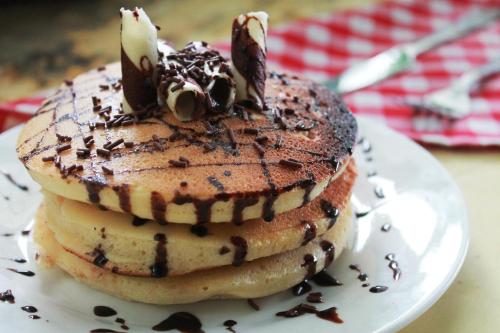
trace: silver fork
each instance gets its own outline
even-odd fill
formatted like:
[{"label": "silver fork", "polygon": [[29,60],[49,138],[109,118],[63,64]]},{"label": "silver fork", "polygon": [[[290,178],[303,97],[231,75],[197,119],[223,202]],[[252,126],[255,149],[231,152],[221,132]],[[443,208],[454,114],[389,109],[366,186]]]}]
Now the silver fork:
[{"label": "silver fork", "polygon": [[459,119],[464,117],[471,113],[471,102],[470,93],[479,86],[482,81],[494,74],[500,72],[500,58],[495,58],[494,60],[482,66],[474,68],[464,73],[450,85],[443,89],[438,90],[425,96],[419,101],[407,102],[416,109],[438,114],[453,119]]}]

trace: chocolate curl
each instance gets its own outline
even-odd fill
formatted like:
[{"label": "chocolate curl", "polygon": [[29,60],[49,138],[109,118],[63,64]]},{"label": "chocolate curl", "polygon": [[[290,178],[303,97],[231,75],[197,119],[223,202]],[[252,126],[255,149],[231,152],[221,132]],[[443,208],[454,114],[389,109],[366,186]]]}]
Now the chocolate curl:
[{"label": "chocolate curl", "polygon": [[236,101],[245,100],[251,101],[253,105],[259,109],[264,108],[264,99],[266,72],[266,42],[268,23],[268,14],[264,12],[248,12],[250,13],[240,15],[234,19],[232,29],[232,35],[231,54],[234,77],[236,84]]},{"label": "chocolate curl", "polygon": [[[210,64],[209,61],[205,62],[203,66],[203,70],[208,79],[208,83],[204,86],[203,90],[207,98],[207,108],[211,111],[226,111],[233,105],[236,94],[236,87],[231,69],[225,61],[221,58],[222,62],[216,62],[216,64]],[[194,41],[187,45],[200,54],[209,51],[213,49],[207,48],[207,44],[200,41]]]},{"label": "chocolate curl", "polygon": [[[201,118],[205,113],[205,95],[201,87],[195,81],[181,81],[178,83],[172,83],[168,86],[167,91],[166,103],[176,118],[182,121],[189,121]],[[182,87],[178,88],[180,84]]]},{"label": "chocolate curl", "polygon": [[209,109],[217,111],[221,111],[228,110],[233,105],[236,94],[236,86],[232,76],[228,65],[224,63],[215,67],[211,70],[208,65],[205,65],[205,72],[209,76],[210,80],[204,91],[208,97]]},{"label": "chocolate curl", "polygon": [[132,11],[121,8],[120,10],[121,18],[121,55],[122,81],[124,98],[123,103],[123,111],[126,113],[131,113],[142,109],[156,103],[156,91],[151,82],[151,75],[158,61],[157,36],[157,30],[148,17],[142,8],[136,8]]},{"label": "chocolate curl", "polygon": [[181,65],[178,62],[168,59],[168,56],[176,52],[165,40],[158,43],[158,49],[162,57],[161,59],[162,65],[159,65],[153,74],[153,83],[157,86],[158,104],[163,106],[167,105],[177,119],[184,121],[188,121],[200,118],[205,112],[205,103],[206,97],[204,92],[197,82],[191,79],[186,79],[179,75],[172,77],[166,78],[165,71],[175,70],[173,69]]},{"label": "chocolate curl", "polygon": [[201,118],[206,112],[214,112],[227,111],[233,104],[236,92],[230,67],[218,52],[208,47],[205,42],[195,41],[187,44],[184,49],[177,51],[164,42],[159,43],[158,48],[161,55],[160,63],[156,67],[152,76],[154,85],[158,88],[158,104],[167,106],[180,121],[188,121]]}]

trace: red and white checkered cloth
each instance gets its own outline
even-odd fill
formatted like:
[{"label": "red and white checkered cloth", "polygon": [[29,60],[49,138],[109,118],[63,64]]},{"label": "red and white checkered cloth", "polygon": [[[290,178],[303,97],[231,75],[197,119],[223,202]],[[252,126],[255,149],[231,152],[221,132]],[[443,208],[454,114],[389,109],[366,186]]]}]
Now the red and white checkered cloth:
[{"label": "red and white checkered cloth", "polygon": [[[454,21],[473,8],[500,6],[500,0],[450,0],[444,1],[394,0],[351,10],[305,19],[270,29],[268,40],[268,66],[304,75],[319,81],[331,78],[356,62],[370,57],[391,47],[426,35]],[[371,87],[345,96],[346,102],[354,112],[384,123],[418,141],[449,146],[477,146],[500,145],[500,75],[489,81],[473,97],[473,113],[465,119],[453,122],[427,115],[416,115],[403,101],[419,97],[448,85],[462,73],[470,68],[483,64],[500,55],[500,20],[486,28],[420,56],[412,69]],[[38,96],[0,105],[0,128],[5,128],[17,122],[27,119],[28,115],[20,110],[32,111],[41,100]],[[225,42],[216,45],[223,51],[229,51],[229,44]]]}]

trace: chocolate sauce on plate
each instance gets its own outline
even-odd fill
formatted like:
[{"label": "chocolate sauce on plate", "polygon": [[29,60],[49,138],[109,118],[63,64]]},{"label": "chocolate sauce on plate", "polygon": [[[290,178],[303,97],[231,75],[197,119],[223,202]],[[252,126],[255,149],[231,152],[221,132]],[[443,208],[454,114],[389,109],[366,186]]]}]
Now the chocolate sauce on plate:
[{"label": "chocolate sauce on plate", "polygon": [[202,325],[200,321],[197,317],[190,313],[186,312],[178,312],[171,315],[166,319],[158,324],[152,327],[152,330],[157,331],[161,331],[178,330],[184,333],[201,333],[205,332],[201,329]]},{"label": "chocolate sauce on plate", "polygon": [[292,294],[295,296],[301,296],[311,291],[312,290],[312,286],[305,280],[292,287]]},{"label": "chocolate sauce on plate", "polygon": [[323,310],[319,310],[314,306],[307,304],[302,303],[288,310],[283,311],[276,313],[276,316],[279,316],[287,318],[292,318],[296,317],[301,316],[308,313],[312,314],[316,314],[317,317],[326,320],[339,324],[343,323],[343,320],[339,316],[337,312],[337,308],[333,307]]},{"label": "chocolate sauce on plate", "polygon": [[7,303],[14,304],[15,302],[15,297],[10,289],[9,289],[4,292],[0,292],[0,301],[5,302],[9,302]]},{"label": "chocolate sauce on plate", "polygon": [[28,191],[29,190],[28,186],[18,183],[16,180],[15,181],[11,174],[0,170],[0,171],[9,182],[15,186],[20,190],[24,191]]},{"label": "chocolate sauce on plate", "polygon": [[38,312],[38,309],[36,307],[32,306],[22,306],[21,309],[26,312],[30,313],[34,313]]},{"label": "chocolate sauce on plate", "polygon": [[98,316],[99,317],[108,317],[116,315],[117,313],[115,310],[107,306],[97,305],[99,306],[94,306],[93,311],[94,315]]},{"label": "chocolate sauce on plate", "polygon": [[337,308],[336,307],[332,307],[318,312],[316,314],[319,318],[331,321],[335,323],[340,324],[344,322],[339,316],[337,312]]},{"label": "chocolate sauce on plate", "polygon": [[26,276],[31,277],[35,275],[35,273],[31,271],[27,270],[28,271],[22,271],[12,268],[7,268],[7,270],[20,274]]},{"label": "chocolate sauce on plate", "polygon": [[311,280],[316,284],[320,286],[341,286],[343,285],[339,280],[332,276],[324,270],[322,270],[312,277]]},{"label": "chocolate sauce on plate", "polygon": [[306,300],[311,303],[323,303],[323,296],[321,292],[312,292],[314,293],[310,293],[307,297]]},{"label": "chocolate sauce on plate", "polygon": [[378,286],[374,286],[369,289],[370,292],[375,293],[379,293],[384,292],[389,289],[388,288],[387,286],[376,285]]},{"label": "chocolate sauce on plate", "polygon": [[228,319],[230,320],[227,320],[222,324],[227,328],[225,329],[233,333],[237,333],[236,332],[233,327],[238,323],[234,320]]},{"label": "chocolate sauce on plate", "polygon": [[260,306],[254,301],[256,300],[251,299],[247,299],[247,301],[248,305],[254,309],[255,311],[259,311],[260,310]]}]

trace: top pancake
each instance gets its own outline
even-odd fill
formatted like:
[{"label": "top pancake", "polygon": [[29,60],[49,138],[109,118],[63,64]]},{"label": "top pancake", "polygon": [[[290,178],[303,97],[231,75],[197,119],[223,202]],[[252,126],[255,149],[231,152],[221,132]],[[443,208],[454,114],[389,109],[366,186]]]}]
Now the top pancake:
[{"label": "top pancake", "polygon": [[[155,111],[156,116],[114,126],[109,122],[104,126],[99,126],[99,122],[106,122],[97,112],[111,106],[111,118],[120,115],[122,97],[120,63],[114,63],[98,70],[88,72],[63,85],[42,107],[26,125],[20,135],[17,146],[18,155],[34,179],[46,189],[69,199],[92,203],[117,211],[123,211],[145,218],[178,223],[235,222],[256,218],[272,220],[275,214],[294,209],[315,198],[344,168],[352,151],[357,129],[355,119],[338,97],[334,96],[324,87],[307,80],[272,73],[266,81],[266,110],[262,112],[236,107],[227,115],[213,116],[202,121],[180,122],[168,111],[163,112]],[[121,144],[114,148],[108,158],[98,154],[96,149],[120,139],[134,144],[130,148]],[[90,148],[90,155],[84,158],[77,158],[77,149],[86,147],[83,139],[91,135],[95,143]],[[93,97],[100,99],[100,110],[94,111]],[[60,164],[41,160],[52,156],[60,160]],[[187,159],[187,167],[179,167],[178,160]],[[279,162],[288,159],[297,160],[301,167],[293,163]],[[259,137],[260,146],[255,145],[255,137]],[[68,144],[72,146],[65,150],[58,149]]]}]

